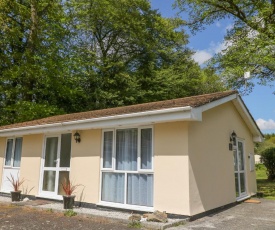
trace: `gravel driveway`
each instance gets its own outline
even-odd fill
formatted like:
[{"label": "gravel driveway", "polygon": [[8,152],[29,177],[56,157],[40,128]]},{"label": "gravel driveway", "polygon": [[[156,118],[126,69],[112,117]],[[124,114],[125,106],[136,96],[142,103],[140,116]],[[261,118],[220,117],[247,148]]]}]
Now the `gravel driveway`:
[{"label": "gravel driveway", "polygon": [[[4,198],[0,199],[0,230],[23,229],[30,230],[43,229],[79,229],[84,230],[88,229],[111,230],[125,230],[130,229],[124,219],[128,217],[118,212],[113,211],[104,215],[96,215],[91,213],[86,217],[79,215],[72,217],[65,217],[62,212],[56,212],[59,208],[60,204],[45,204],[39,203],[39,207],[45,206],[43,209],[32,206],[27,206],[22,203],[23,206],[19,205],[15,205],[8,202],[9,198]],[[169,230],[207,230],[211,229],[222,230],[275,230],[275,201],[262,199],[260,204],[242,203],[221,212],[176,227],[169,228]],[[79,209],[75,209],[80,215],[83,210]],[[152,228],[147,226],[147,230]],[[88,210],[92,212],[94,210]]]},{"label": "gravel driveway", "polygon": [[275,230],[275,200],[260,199],[261,203],[260,204],[242,203],[236,206],[216,214],[202,218],[178,227],[169,228],[169,230],[207,230],[211,229],[222,230]]}]

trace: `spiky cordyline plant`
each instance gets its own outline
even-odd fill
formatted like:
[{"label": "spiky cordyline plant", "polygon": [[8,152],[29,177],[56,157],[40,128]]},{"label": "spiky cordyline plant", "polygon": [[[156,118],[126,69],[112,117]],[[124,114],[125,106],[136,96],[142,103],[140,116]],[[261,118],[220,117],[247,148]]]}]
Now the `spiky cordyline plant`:
[{"label": "spiky cordyline plant", "polygon": [[17,178],[16,180],[12,174],[10,174],[10,177],[7,177],[8,180],[12,185],[14,189],[14,191],[19,191],[19,188],[24,182],[25,181],[24,178],[20,180],[18,177],[18,176],[17,174]]},{"label": "spiky cordyline plant", "polygon": [[71,180],[70,182],[70,179],[65,178],[61,183],[63,190],[67,196],[71,196],[77,188],[78,187],[82,185],[80,184],[75,184],[75,186]]}]

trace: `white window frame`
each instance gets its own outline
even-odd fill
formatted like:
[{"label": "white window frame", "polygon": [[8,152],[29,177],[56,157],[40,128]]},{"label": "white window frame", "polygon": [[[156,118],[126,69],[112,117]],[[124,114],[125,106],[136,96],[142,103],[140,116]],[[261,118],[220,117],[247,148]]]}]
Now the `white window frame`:
[{"label": "white window frame", "polygon": [[[152,207],[127,204],[127,175],[130,174],[154,174],[154,131],[153,126],[130,126],[128,127],[119,127],[111,129],[103,129],[102,132],[101,158],[100,163],[101,168],[100,175],[100,183],[99,196],[100,200],[98,204],[104,206],[114,207],[121,208],[136,210],[147,211],[152,211],[155,209]],[[136,171],[126,170],[117,170],[115,169],[116,165],[116,131],[118,130],[122,130],[124,129],[136,129],[138,130],[138,134],[137,161],[137,169]],[[115,173],[123,173],[125,174],[124,181],[124,200],[123,204],[119,203],[112,202],[102,201],[102,174],[106,172]],[[152,165],[151,169],[141,169],[141,130],[144,129],[151,129],[152,131]],[[113,133],[113,137],[112,156],[112,168],[103,168],[103,159],[104,137],[104,133],[110,131],[114,132]]]},{"label": "white window frame", "polygon": [[[17,136],[15,137],[11,137],[6,139],[5,157],[4,160],[4,168],[9,168],[20,169],[21,165],[22,154],[23,146],[23,137],[21,136]],[[22,140],[21,156],[20,157],[20,166],[18,167],[13,166],[14,162],[15,147],[16,141],[17,138],[21,138]],[[11,157],[11,163],[10,165],[6,165],[7,150],[8,146],[8,140],[13,140],[12,150]]]}]

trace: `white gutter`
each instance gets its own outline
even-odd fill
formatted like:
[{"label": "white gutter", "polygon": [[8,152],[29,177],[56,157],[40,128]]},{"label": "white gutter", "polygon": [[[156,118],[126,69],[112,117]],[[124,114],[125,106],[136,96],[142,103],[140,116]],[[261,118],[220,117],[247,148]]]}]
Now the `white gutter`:
[{"label": "white gutter", "polygon": [[187,106],[185,107],[171,108],[167,109],[155,110],[143,112],[133,113],[120,115],[108,116],[104,117],[79,120],[60,122],[49,124],[28,126],[24,127],[20,127],[0,130],[0,136],[5,136],[13,134],[18,135],[47,132],[47,131],[70,130],[82,129],[97,128],[104,126],[111,125],[124,125],[136,123],[146,123],[162,122],[171,120],[200,120],[201,114],[194,111],[192,114],[192,107]]}]

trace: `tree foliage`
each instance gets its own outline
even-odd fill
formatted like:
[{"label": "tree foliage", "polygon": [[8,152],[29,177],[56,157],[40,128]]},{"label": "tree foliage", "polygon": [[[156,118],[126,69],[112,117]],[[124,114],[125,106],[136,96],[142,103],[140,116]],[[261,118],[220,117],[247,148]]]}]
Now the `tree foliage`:
[{"label": "tree foliage", "polygon": [[255,149],[256,153],[260,154],[261,155],[266,149],[271,148],[275,148],[275,135],[274,133],[272,134],[265,134],[264,137],[264,141],[260,143],[256,143]]},{"label": "tree foliage", "polygon": [[[203,29],[207,25],[221,19],[228,18],[233,20],[232,29],[229,29],[225,39],[227,46],[226,50],[216,56],[213,60],[211,64],[217,68],[230,87],[240,88],[246,84],[243,76],[245,71],[250,71],[253,77],[258,79],[259,83],[265,85],[272,84],[275,79],[275,58],[274,54],[275,42],[275,2],[267,0],[245,0],[241,1],[237,0],[223,0],[219,1],[211,0],[176,0],[177,4],[181,10],[189,12],[189,19],[187,23],[193,32]],[[251,91],[254,85],[250,80],[246,86]]]},{"label": "tree foliage", "polygon": [[271,147],[273,148],[269,148],[263,151],[261,155],[261,160],[267,169],[267,175],[269,180],[275,180],[275,147]]},{"label": "tree foliage", "polygon": [[171,19],[162,17],[156,10],[152,10],[148,0],[129,1],[125,0],[69,0],[65,1],[57,0],[48,1],[44,0],[1,0],[0,5],[0,105],[1,116],[0,124],[4,124],[34,119],[56,114],[74,112],[153,101],[223,90],[224,88],[220,81],[211,70],[203,70],[191,59],[192,51],[187,48],[188,38],[182,28],[183,22],[180,18]]}]

